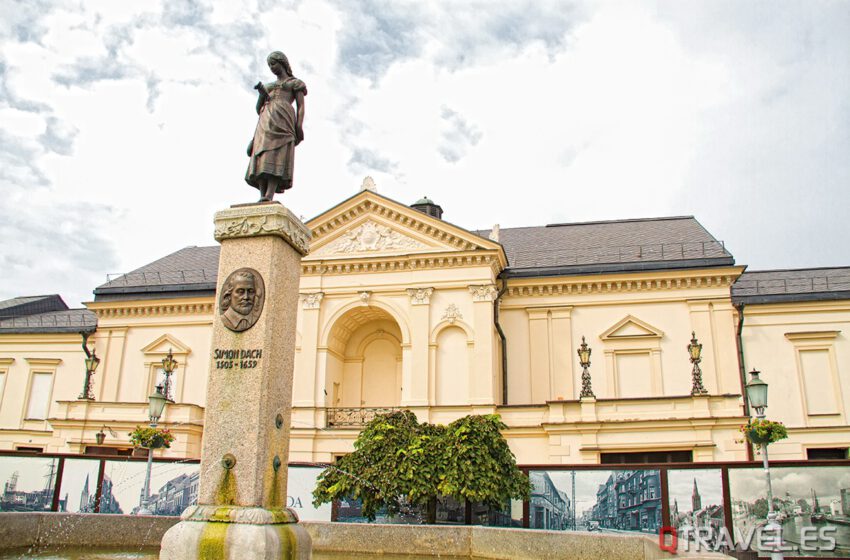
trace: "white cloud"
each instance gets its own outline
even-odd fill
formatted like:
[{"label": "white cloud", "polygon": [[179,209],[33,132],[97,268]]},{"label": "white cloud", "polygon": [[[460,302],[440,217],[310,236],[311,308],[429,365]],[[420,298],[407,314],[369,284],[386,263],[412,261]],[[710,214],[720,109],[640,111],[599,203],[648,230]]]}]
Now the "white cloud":
[{"label": "white cloud", "polygon": [[[99,271],[92,256],[80,256],[78,287],[65,283],[76,257],[40,229],[23,236],[9,231],[16,247],[38,247],[43,261],[63,264],[41,270],[39,292],[60,291],[71,301],[81,299],[110,272],[132,269],[185,245],[213,244],[210,222],[213,211],[257,196],[243,181],[246,145],[256,124],[254,82],[271,78],[264,60],[269,50],[284,50],[309,89],[304,143],[298,147],[295,187],[282,198],[297,214],[311,217],[355,192],[365,174],[374,175],[380,192],[405,203],[427,194],[444,207],[446,219],[471,228],[670,214],[694,214],[744,262],[766,267],[848,264],[850,249],[832,240],[849,238],[850,230],[842,215],[850,172],[850,68],[846,43],[850,20],[840,4],[784,4],[779,10],[755,4],[510,2],[402,4],[373,1],[358,3],[317,1],[262,5],[246,2],[163,3],[59,2],[6,14],[9,32],[0,34],[0,116],[4,123],[0,177],[6,197],[3,210],[40,192],[31,209],[61,223],[57,235],[80,236],[67,223],[88,223],[89,241],[110,257]],[[33,273],[15,267],[0,297],[20,295]],[[0,259],[23,259],[3,243]]]}]

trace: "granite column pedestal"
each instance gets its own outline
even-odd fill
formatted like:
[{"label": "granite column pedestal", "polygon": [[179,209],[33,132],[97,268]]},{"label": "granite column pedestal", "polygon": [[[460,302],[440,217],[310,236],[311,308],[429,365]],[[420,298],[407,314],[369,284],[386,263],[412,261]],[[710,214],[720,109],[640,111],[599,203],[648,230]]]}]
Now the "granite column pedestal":
[{"label": "granite column pedestal", "polygon": [[[182,515],[182,520],[163,536],[160,560],[199,558],[239,560],[310,557],[310,536],[298,525],[295,513],[286,508],[287,469],[298,295],[301,257],[307,253],[310,232],[289,210],[277,203],[236,206],[215,214],[215,238],[221,243],[212,348],[205,414],[198,505],[189,507]],[[238,296],[240,282],[254,290],[251,296]]]}]

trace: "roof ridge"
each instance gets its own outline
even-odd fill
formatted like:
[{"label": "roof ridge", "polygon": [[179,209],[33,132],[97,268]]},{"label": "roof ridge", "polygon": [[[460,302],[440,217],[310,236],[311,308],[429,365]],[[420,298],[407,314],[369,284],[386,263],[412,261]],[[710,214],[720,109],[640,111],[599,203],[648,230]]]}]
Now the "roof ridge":
[{"label": "roof ridge", "polygon": [[557,227],[583,225],[609,224],[614,223],[630,223],[639,222],[662,221],[667,221],[689,219],[695,219],[693,215],[680,215],[678,216],[667,216],[636,218],[632,218],[605,220],[600,220],[581,222],[568,222],[547,224],[544,226],[536,226],[539,227]]},{"label": "roof ridge", "polygon": [[779,272],[796,272],[807,271],[830,270],[850,270],[850,265],[845,265],[843,266],[810,267],[794,268],[782,268],[774,269],[752,270],[747,270],[744,274],[766,273]]}]

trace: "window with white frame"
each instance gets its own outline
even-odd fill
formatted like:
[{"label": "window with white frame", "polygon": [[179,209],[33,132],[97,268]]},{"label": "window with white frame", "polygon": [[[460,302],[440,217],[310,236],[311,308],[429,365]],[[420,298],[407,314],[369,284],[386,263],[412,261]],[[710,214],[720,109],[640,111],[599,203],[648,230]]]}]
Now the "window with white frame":
[{"label": "window with white frame", "polygon": [[3,370],[0,370],[0,410],[2,410],[2,406],[4,391],[7,375],[7,371]]},{"label": "window with white frame", "polygon": [[844,415],[843,404],[838,397],[841,393],[838,366],[834,345],[840,331],[805,331],[785,333],[786,338],[795,346],[798,380],[800,385],[803,408],[807,417],[838,415]]},{"label": "window with white frame", "polygon": [[34,371],[31,378],[30,390],[25,419],[32,420],[43,420],[47,419],[50,405],[50,399],[52,391],[53,379],[53,372]]}]

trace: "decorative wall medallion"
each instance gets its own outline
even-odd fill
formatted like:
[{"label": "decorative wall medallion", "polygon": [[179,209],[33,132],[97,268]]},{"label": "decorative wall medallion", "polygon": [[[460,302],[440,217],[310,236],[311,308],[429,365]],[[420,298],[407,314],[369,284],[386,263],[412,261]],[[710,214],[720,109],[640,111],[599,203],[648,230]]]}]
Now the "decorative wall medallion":
[{"label": "decorative wall medallion", "polygon": [[358,296],[363,306],[364,305],[368,305],[371,297],[371,292],[368,291],[358,292]]},{"label": "decorative wall medallion", "polygon": [[324,296],[324,292],[315,292],[315,293],[302,294],[303,309],[307,310],[310,309],[318,309]]},{"label": "decorative wall medallion", "polygon": [[422,288],[408,289],[406,290],[410,298],[412,305],[425,305],[429,304],[431,295],[432,295],[434,289],[429,287],[430,288]]},{"label": "decorative wall medallion", "polygon": [[490,284],[488,285],[470,285],[469,290],[474,301],[479,302],[490,301],[494,301],[498,293],[496,289],[495,285]]},{"label": "decorative wall medallion", "polygon": [[388,227],[379,224],[373,221],[368,221],[355,228],[349,230],[320,250],[316,254],[341,254],[381,251],[401,249],[424,249],[429,248],[426,244],[406,236]]},{"label": "decorative wall medallion", "polygon": [[457,320],[462,320],[463,317],[459,309],[456,304],[453,303],[448,305],[441,319],[447,321],[452,324]]},{"label": "decorative wall medallion", "polygon": [[242,332],[251,328],[258,320],[263,310],[265,295],[264,281],[259,272],[250,268],[241,268],[234,271],[229,275],[221,286],[219,292],[220,296],[219,300],[220,318],[225,327],[234,332]]}]

